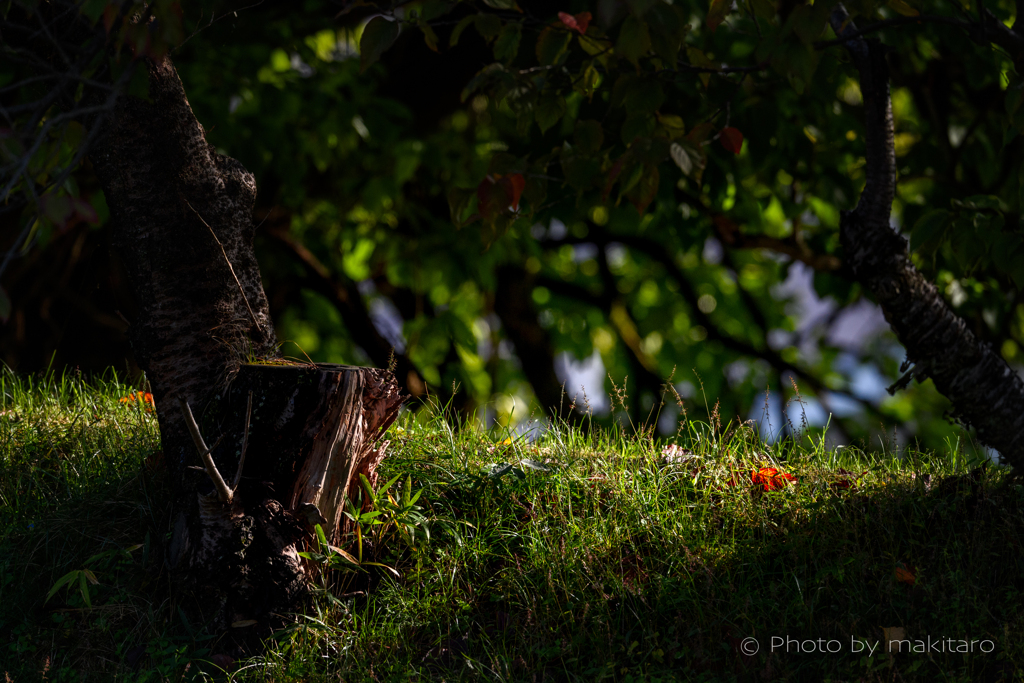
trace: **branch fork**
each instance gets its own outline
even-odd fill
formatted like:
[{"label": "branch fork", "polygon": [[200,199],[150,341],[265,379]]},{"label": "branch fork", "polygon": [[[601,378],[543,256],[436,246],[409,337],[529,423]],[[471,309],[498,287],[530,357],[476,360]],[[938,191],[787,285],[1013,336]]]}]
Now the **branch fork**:
[{"label": "branch fork", "polygon": [[189,431],[203,461],[205,470],[213,483],[219,499],[222,503],[230,505],[238,488],[245,460],[248,441],[252,404],[252,391],[248,395],[248,399],[243,441],[239,463],[234,478],[230,487],[226,483],[216,466],[211,455],[212,448],[207,447],[187,401],[179,397],[178,400]]}]

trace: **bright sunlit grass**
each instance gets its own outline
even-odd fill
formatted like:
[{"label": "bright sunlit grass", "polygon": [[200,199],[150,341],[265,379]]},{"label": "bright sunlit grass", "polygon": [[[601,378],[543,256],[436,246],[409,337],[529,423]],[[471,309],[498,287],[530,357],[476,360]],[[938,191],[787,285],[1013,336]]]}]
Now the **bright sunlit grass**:
[{"label": "bright sunlit grass", "polygon": [[[315,603],[257,657],[236,660],[215,637],[184,618],[168,585],[161,549],[169,527],[167,489],[150,465],[159,446],[156,422],[145,401],[118,401],[138,391],[111,378],[86,384],[70,377],[35,380],[0,374],[0,529],[0,667],[12,680],[99,681],[227,680],[242,681],[471,680],[1011,680],[1023,660],[1024,602],[1024,490],[999,466],[986,466],[962,453],[867,454],[852,448],[828,450],[819,434],[765,446],[749,427],[716,429],[690,422],[670,444],[622,430],[590,432],[555,425],[534,442],[503,432],[455,429],[435,410],[406,414],[389,433],[392,444],[380,481],[399,475],[396,493],[410,474],[424,523],[410,517],[416,533],[405,534],[396,523],[365,527],[363,553],[401,573],[397,580],[386,571],[329,573]],[[44,603],[52,586],[71,571],[83,571]],[[885,650],[885,636],[907,641],[892,657]]]}]

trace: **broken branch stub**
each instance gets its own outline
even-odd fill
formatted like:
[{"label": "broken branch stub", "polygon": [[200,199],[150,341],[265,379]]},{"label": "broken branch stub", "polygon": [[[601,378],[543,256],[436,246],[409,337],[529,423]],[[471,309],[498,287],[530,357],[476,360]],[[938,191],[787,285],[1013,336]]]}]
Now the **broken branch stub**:
[{"label": "broken branch stub", "polygon": [[212,481],[222,503],[231,504],[233,500],[233,490],[228,487],[217,468],[211,455],[211,449],[207,447],[188,404],[184,399],[179,397],[178,401],[185,419],[187,426],[205,467],[207,473]]}]

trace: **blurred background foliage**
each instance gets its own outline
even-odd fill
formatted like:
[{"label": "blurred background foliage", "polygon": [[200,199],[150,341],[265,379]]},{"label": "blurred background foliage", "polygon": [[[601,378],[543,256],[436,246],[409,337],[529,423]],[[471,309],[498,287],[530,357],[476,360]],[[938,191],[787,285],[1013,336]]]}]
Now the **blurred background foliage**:
[{"label": "blurred background foliage", "polygon": [[[843,268],[838,228],[840,211],[854,207],[863,184],[862,102],[855,71],[826,23],[832,1],[604,0],[369,3],[310,1],[286,4],[181,2],[181,38],[168,38],[172,58],[211,144],[246,165],[258,182],[256,250],[284,354],[321,362],[388,365],[393,348],[399,380],[418,399],[430,394],[463,415],[511,427],[546,412],[577,420],[589,410],[596,420],[619,418],[674,434],[680,404],[690,418],[755,419],[774,437],[830,420],[831,438],[875,448],[915,437],[925,448],[940,448],[961,432],[943,418],[948,405],[928,380],[888,396],[904,356],[879,313]],[[899,184],[892,225],[910,239],[914,260],[974,330],[1019,370],[1024,339],[1024,242],[1020,225],[1022,84],[1011,59],[996,47],[975,44],[957,23],[980,20],[967,2],[862,1],[846,3],[856,21],[890,46]],[[122,267],[109,246],[107,208],[86,160],[60,188],[79,208],[44,213],[27,239],[21,228],[44,205],[24,203],[0,215],[4,251],[20,251],[0,279],[8,301],[0,344],[6,364],[25,372],[55,366],[132,368],[124,333],[134,310]],[[0,66],[5,98],[27,97],[12,67]],[[990,20],[1013,24],[1014,2],[986,2]],[[909,22],[924,9],[947,21]]]}]

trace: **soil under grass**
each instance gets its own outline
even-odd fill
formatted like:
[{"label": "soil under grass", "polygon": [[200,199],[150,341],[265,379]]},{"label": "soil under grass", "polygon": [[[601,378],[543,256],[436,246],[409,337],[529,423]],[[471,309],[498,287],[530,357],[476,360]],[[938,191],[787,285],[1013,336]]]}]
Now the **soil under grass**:
[{"label": "soil under grass", "polygon": [[[536,441],[472,429],[455,430],[434,412],[409,413],[388,433],[392,443],[381,482],[398,476],[363,529],[362,559],[388,565],[355,567],[336,558],[314,603],[256,657],[235,660],[216,635],[184,618],[188,598],[169,587],[162,547],[168,537],[168,491],[162,477],[156,421],[143,400],[119,402],[135,391],[112,376],[87,383],[69,376],[33,379],[2,372],[0,380],[0,670],[11,681],[134,681],[605,680],[869,681],[1016,680],[1024,668],[1024,488],[1003,469],[962,452],[870,454],[851,448],[827,450],[818,436],[767,446],[746,426],[725,434],[693,422],[670,444],[620,430],[552,428]],[[46,600],[53,586],[73,572],[72,577]]]}]

